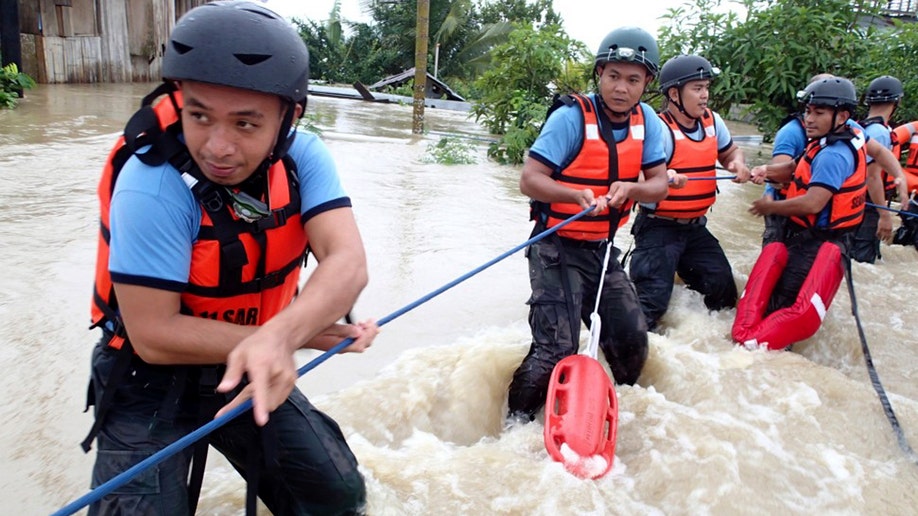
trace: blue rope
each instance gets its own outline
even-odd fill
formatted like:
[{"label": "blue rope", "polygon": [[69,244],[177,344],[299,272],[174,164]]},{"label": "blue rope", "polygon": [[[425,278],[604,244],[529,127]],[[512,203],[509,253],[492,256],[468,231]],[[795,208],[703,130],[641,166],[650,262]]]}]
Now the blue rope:
[{"label": "blue rope", "polygon": [[[95,502],[125,484],[138,474],[170,457],[215,430],[223,426],[231,420],[252,408],[252,400],[249,399],[220,417],[205,424],[128,469],[52,514],[52,516],[62,516],[74,514],[78,510]],[[572,222],[584,216],[592,210],[592,206],[546,230],[493,259],[388,315],[378,320],[377,324],[381,326],[395,319],[531,244],[546,237]],[[347,338],[298,369],[298,376],[302,376],[345,348],[353,342],[354,338]]]},{"label": "blue rope", "polygon": [[702,177],[689,177],[686,179],[690,181],[713,180],[733,180],[737,176],[733,175],[731,176],[724,176]]},{"label": "blue rope", "polygon": [[899,210],[885,206],[875,204],[870,202],[866,202],[865,204],[872,207],[896,213],[900,215],[908,216],[913,217],[918,217],[918,213]]}]

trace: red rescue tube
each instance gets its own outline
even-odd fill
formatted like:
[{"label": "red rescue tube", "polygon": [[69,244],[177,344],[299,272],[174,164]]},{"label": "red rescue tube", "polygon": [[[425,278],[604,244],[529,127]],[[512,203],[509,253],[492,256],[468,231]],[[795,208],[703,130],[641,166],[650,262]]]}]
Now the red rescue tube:
[{"label": "red rescue tube", "polygon": [[[737,318],[734,323],[732,334],[735,341],[750,348],[763,347],[773,350],[781,350],[794,343],[810,338],[819,328],[844,276],[840,248],[831,242],[824,242],[821,247],[793,305],[776,311],[761,320],[762,314],[777,280],[769,278],[773,271],[770,267],[776,265],[773,255],[766,258],[770,261],[762,267],[769,267],[764,273],[770,276],[752,281],[759,266],[758,260],[749,278],[754,291],[747,286],[737,308]],[[767,255],[764,248],[760,260]]]},{"label": "red rescue tube", "polygon": [[736,315],[732,330],[732,335],[735,342],[743,343],[754,338],[753,331],[762,320],[772,292],[786,265],[788,258],[788,252],[784,243],[774,242],[763,247],[760,255],[750,273],[747,283],[737,304]]},{"label": "red rescue tube", "polygon": [[572,355],[563,359],[555,366],[550,380],[545,411],[544,440],[547,451],[553,459],[564,464],[568,471],[581,478],[597,478],[606,474],[613,464],[618,420],[617,396],[609,376],[597,360],[587,355]]}]

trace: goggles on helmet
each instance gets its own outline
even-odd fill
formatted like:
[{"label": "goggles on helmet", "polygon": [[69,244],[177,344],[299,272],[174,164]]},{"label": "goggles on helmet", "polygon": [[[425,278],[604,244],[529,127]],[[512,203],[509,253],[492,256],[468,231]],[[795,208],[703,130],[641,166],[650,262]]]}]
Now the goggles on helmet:
[{"label": "goggles on helmet", "polygon": [[225,188],[232,200],[232,206],[235,213],[239,218],[248,222],[254,222],[270,215],[270,211],[267,204],[242,191],[237,192],[230,188]]}]

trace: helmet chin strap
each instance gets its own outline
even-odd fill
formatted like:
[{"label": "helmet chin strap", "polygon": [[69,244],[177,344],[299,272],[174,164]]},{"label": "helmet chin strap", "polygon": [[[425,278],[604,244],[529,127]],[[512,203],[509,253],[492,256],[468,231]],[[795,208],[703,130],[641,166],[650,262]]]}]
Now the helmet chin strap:
[{"label": "helmet chin strap", "polygon": [[271,154],[265,160],[265,164],[269,166],[281,159],[287,152],[295,137],[295,132],[291,134],[292,124],[297,102],[288,102],[286,111],[279,130],[276,143]]},{"label": "helmet chin strap", "polygon": [[630,109],[626,111],[622,112],[618,112],[611,109],[605,102],[603,97],[601,93],[598,97],[603,108],[616,117],[624,117],[628,115],[630,111]]},{"label": "helmet chin strap", "polygon": [[677,108],[679,112],[688,118],[694,120],[699,120],[701,117],[694,117],[689,114],[684,108],[683,104],[681,102],[681,87],[677,87],[677,94],[678,100],[674,100],[668,97],[668,91],[667,93],[666,100]]}]

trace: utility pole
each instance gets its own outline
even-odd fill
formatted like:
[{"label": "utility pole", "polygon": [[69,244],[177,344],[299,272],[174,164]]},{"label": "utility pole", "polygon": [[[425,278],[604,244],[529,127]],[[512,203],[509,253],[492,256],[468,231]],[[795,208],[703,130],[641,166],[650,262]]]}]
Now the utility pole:
[{"label": "utility pole", "polygon": [[413,134],[422,134],[424,127],[424,115],[426,91],[429,20],[429,0],[417,0],[416,42],[415,51],[415,71],[413,105],[413,123],[412,130]]}]

